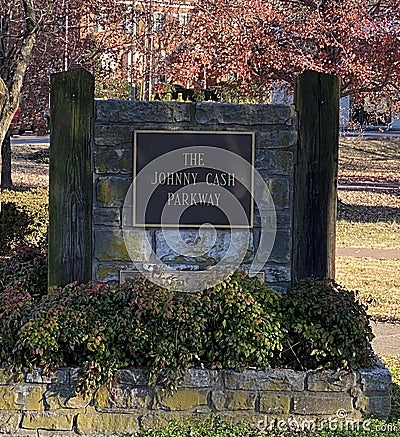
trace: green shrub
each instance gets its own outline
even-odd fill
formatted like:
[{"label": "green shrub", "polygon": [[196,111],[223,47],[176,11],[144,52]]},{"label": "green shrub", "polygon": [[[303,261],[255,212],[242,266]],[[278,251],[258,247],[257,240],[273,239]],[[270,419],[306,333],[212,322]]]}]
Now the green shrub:
[{"label": "green shrub", "polygon": [[29,293],[33,296],[40,296],[47,293],[47,248],[45,245],[33,246],[19,245],[8,253],[8,257],[3,257],[0,261],[0,293],[10,287]]},{"label": "green shrub", "polygon": [[21,192],[6,190],[2,191],[0,195],[1,204],[0,219],[0,255],[7,254],[8,251],[19,244],[37,245],[42,241],[46,239],[48,224],[48,192],[44,189],[35,189]]},{"label": "green shrub", "polygon": [[204,292],[207,302],[207,318],[209,322],[209,340],[206,351],[207,361],[216,367],[243,370],[243,367],[272,367],[278,364],[283,339],[286,333],[285,329],[282,324],[279,306],[280,294],[271,290],[267,285],[256,278],[250,278],[237,273],[229,279]]},{"label": "green shrub", "polygon": [[34,308],[41,296],[47,293],[47,252],[45,247],[19,246],[10,252],[8,257],[3,258],[0,263],[0,363],[4,366],[9,366],[13,363],[18,365],[22,363],[22,359],[14,350],[15,342],[21,327],[26,319],[30,317],[30,313]]},{"label": "green shrub", "polygon": [[291,367],[303,369],[312,369],[323,367],[328,369],[369,367],[372,363],[371,358],[370,341],[373,337],[366,309],[356,298],[355,293],[344,288],[331,280],[324,280],[306,279],[291,288],[282,302],[282,313],[289,331],[287,340],[285,344],[285,360]]},{"label": "green shrub", "polygon": [[0,292],[0,362],[2,367],[19,367],[22,361],[21,357],[14,350],[16,339],[23,322],[34,306],[34,302],[31,295],[26,291],[21,290],[17,287],[11,286]]},{"label": "green shrub", "polygon": [[[0,297],[1,335],[0,333],[1,362],[9,364],[11,354],[14,367],[43,367],[45,371],[62,366],[81,366],[81,373],[77,389],[86,392],[110,382],[114,371],[127,366],[138,366],[147,368],[149,383],[162,383],[166,388],[173,389],[186,369],[193,366],[242,370],[249,367],[266,368],[282,366],[296,368],[357,368],[371,365],[369,342],[372,336],[365,309],[355,298],[354,294],[331,281],[303,280],[283,296],[271,290],[264,284],[240,273],[235,273],[223,282],[209,289],[193,293],[181,293],[165,289],[143,278],[121,285],[91,284],[80,285],[70,284],[52,295],[42,295],[45,289],[31,285],[38,277],[32,281],[15,278],[4,288]],[[24,258],[21,254],[14,266]],[[29,261],[27,271],[32,272]]]},{"label": "green shrub", "polygon": [[258,281],[236,273],[218,286],[201,292],[187,294],[167,290],[143,279],[120,286],[96,285],[69,285],[55,295],[44,296],[20,330],[17,339],[16,350],[23,358],[23,363],[48,368],[72,365],[83,365],[80,383],[83,391],[92,389],[110,381],[114,370],[129,365],[144,366],[148,369],[150,382],[161,382],[169,388],[173,388],[181,372],[191,366],[200,365],[238,369],[250,366],[267,368],[271,366],[274,357],[281,347],[283,335],[278,308],[279,295]]}]

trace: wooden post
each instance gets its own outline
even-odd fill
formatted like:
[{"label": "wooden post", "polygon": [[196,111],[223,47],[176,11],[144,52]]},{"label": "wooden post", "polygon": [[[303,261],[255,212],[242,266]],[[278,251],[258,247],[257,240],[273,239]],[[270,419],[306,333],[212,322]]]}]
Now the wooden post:
[{"label": "wooden post", "polygon": [[59,287],[75,281],[82,283],[91,281],[92,237],[92,227],[91,223],[92,209],[92,191],[91,152],[92,122],[94,110],[94,77],[82,67],[74,70],[51,75],[51,123],[49,181],[49,266],[48,275],[50,292],[53,287]]},{"label": "wooden post", "polygon": [[339,80],[336,76],[319,73],[312,71],[306,71],[297,78],[295,86],[295,105],[298,112],[299,126],[298,150],[294,181],[293,245],[292,268],[292,282],[307,277],[334,279],[335,270],[336,223],[337,201],[337,179],[339,128],[339,109],[340,87]]}]

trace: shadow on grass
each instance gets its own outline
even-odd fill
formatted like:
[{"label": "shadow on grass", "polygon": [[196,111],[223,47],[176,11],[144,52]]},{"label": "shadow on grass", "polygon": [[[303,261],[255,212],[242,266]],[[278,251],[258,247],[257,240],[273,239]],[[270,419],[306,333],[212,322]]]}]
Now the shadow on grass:
[{"label": "shadow on grass", "polygon": [[348,204],[338,201],[338,210],[337,219],[342,220],[366,223],[386,222],[389,223],[396,222],[400,223],[400,208],[384,206],[376,206],[356,205]]}]

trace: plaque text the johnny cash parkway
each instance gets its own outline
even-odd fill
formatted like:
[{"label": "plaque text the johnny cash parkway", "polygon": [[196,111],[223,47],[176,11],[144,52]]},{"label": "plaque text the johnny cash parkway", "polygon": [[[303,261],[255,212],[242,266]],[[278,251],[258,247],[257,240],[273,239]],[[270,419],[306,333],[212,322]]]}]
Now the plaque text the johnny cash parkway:
[{"label": "plaque text the johnny cash parkway", "polygon": [[253,227],[254,133],[242,132],[135,131],[134,136],[133,226],[197,227],[207,223],[220,228],[228,227],[245,228]]}]

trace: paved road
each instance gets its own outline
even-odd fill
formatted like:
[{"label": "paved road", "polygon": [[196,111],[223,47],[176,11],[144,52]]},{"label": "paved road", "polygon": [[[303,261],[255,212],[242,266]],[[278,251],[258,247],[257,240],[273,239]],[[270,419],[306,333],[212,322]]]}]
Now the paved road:
[{"label": "paved road", "polygon": [[[37,143],[35,144],[49,143],[49,135],[42,137],[34,135],[25,134],[21,136],[16,135],[12,137],[12,142],[15,144],[22,144]],[[397,130],[393,130],[381,132],[377,131],[364,131],[361,136],[365,138],[386,137],[400,137],[400,129]],[[342,132],[341,135],[345,137],[360,137],[360,132]]]},{"label": "paved road", "polygon": [[379,190],[383,190],[400,189],[400,183],[394,183],[388,182],[390,183],[370,182],[350,182],[348,183],[340,183],[338,186],[338,190],[343,191],[362,191]]},{"label": "paved road", "polygon": [[400,129],[397,129],[393,130],[381,130],[383,131],[375,130],[366,130],[360,133],[359,131],[351,132],[353,131],[342,131],[339,135],[346,137],[355,137],[370,138],[383,137],[381,138],[388,137],[396,137],[400,136]]},{"label": "paved road", "polygon": [[387,259],[385,260],[392,259],[400,259],[400,249],[384,249],[362,248],[353,248],[349,247],[345,248],[341,247],[336,247],[336,254],[339,256],[344,256],[360,258]]},{"label": "paved road", "polygon": [[27,135],[22,135],[20,136],[16,135],[11,138],[11,141],[12,145],[16,145],[20,144],[24,145],[31,144],[49,144],[50,140],[49,135],[45,136]]},{"label": "paved road", "polygon": [[371,326],[375,337],[372,341],[372,346],[376,354],[381,355],[400,355],[400,324],[391,323],[375,322],[371,322]]}]

